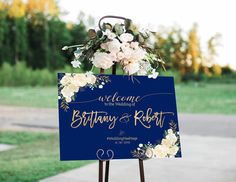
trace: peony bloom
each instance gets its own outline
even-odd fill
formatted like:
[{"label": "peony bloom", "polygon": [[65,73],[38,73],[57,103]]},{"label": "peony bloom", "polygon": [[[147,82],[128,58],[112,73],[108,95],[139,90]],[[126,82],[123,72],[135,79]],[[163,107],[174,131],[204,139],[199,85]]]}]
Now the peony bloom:
[{"label": "peony bloom", "polygon": [[140,48],[133,50],[132,58],[133,57],[135,59],[139,60],[143,60],[145,57],[147,53],[144,49]]},{"label": "peony bloom", "polygon": [[102,43],[100,46],[101,48],[107,51],[108,51],[108,44],[106,43]]},{"label": "peony bloom", "polygon": [[110,53],[118,53],[120,50],[121,46],[120,42],[116,39],[111,40],[113,41],[107,42],[108,46],[108,49]]},{"label": "peony bloom", "polygon": [[96,82],[96,75],[95,77],[91,71],[90,72],[86,72],[85,74],[87,79],[87,83],[90,84],[95,84]]},{"label": "peony bloom", "polygon": [[112,32],[108,29],[106,29],[105,33],[103,34],[108,36],[106,37],[111,40],[113,40],[116,36],[116,34]]},{"label": "peony bloom", "polygon": [[123,52],[118,52],[117,54],[117,58],[118,60],[122,60],[125,56]]},{"label": "peony bloom", "polygon": [[139,43],[137,42],[131,42],[130,45],[130,47],[134,49],[138,49],[139,47]]},{"label": "peony bloom", "polygon": [[147,75],[148,72],[152,69],[151,66],[150,62],[141,60],[140,62],[139,60],[140,65],[140,69],[137,74],[140,75]]},{"label": "peony bloom", "polygon": [[167,146],[163,145],[158,145],[154,148],[153,153],[154,151],[154,157],[159,158],[163,158],[167,157],[167,156],[169,149]]},{"label": "peony bloom", "polygon": [[120,35],[119,39],[123,42],[131,42],[133,40],[134,36],[132,34],[128,33],[124,33]]},{"label": "peony bloom", "polygon": [[148,158],[152,158],[153,156],[153,152],[154,154],[153,149],[149,148],[147,148],[146,152],[145,150],[145,154]]},{"label": "peony bloom", "polygon": [[72,79],[71,82],[72,84],[78,87],[84,87],[87,83],[87,76],[86,78],[85,74],[75,74]]},{"label": "peony bloom", "polygon": [[176,136],[174,133],[169,133],[166,137],[167,140],[170,140],[168,141],[172,144],[170,145],[175,145],[175,143],[176,143],[178,138]]},{"label": "peony bloom", "polygon": [[131,75],[139,71],[140,68],[139,63],[135,62],[132,62],[124,66],[124,71],[130,75]]},{"label": "peony bloom", "polygon": [[70,83],[71,79],[71,75],[69,74],[65,74],[61,80],[60,79],[60,83],[64,86],[68,85]]},{"label": "peony bloom", "polygon": [[61,94],[62,94],[65,99],[66,97],[66,101],[68,102],[71,102],[71,98],[74,94],[73,90],[71,90],[71,88],[67,86],[66,86],[61,90]]},{"label": "peony bloom", "polygon": [[113,64],[113,62],[112,58],[109,54],[102,52],[96,52],[94,55],[94,56],[91,61],[92,61],[93,65],[98,68],[106,69],[110,68]]},{"label": "peony bloom", "polygon": [[179,147],[175,145],[171,147],[170,146],[168,153],[170,155],[175,156],[177,153],[179,149]]}]

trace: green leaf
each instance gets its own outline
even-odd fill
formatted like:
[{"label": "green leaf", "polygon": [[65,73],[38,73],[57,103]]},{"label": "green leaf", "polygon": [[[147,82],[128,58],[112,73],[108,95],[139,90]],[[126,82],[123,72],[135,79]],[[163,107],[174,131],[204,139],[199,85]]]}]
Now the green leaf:
[{"label": "green leaf", "polygon": [[103,35],[103,34],[101,30],[99,30],[97,31],[97,35],[100,39]]},{"label": "green leaf", "polygon": [[97,35],[95,30],[93,29],[89,29],[88,33],[89,37],[89,38],[93,39],[96,38],[96,34]]},{"label": "green leaf", "polygon": [[112,25],[109,23],[103,23],[102,28],[102,30],[106,31],[104,30],[108,29],[112,31]]},{"label": "green leaf", "polygon": [[122,25],[117,23],[116,25],[115,23],[114,30],[115,31],[117,35],[121,35],[124,31],[123,26]]},{"label": "green leaf", "polygon": [[127,31],[130,27],[132,23],[132,20],[128,19],[126,19],[124,23],[125,23],[125,28]]}]

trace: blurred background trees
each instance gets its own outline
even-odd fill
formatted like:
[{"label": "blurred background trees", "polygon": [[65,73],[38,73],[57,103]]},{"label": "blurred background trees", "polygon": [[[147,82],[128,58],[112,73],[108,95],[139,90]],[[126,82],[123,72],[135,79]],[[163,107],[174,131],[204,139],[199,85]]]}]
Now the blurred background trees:
[{"label": "blurred background trees", "polygon": [[[59,69],[65,69],[65,65],[70,63],[73,58],[71,51],[64,52],[60,50],[64,45],[83,44],[87,39],[87,29],[94,26],[95,21],[93,17],[87,16],[82,12],[79,14],[77,23],[65,22],[60,19],[61,12],[55,0],[1,0],[0,1],[0,85],[8,85],[9,81],[3,80],[2,82],[1,79],[6,79],[3,74],[5,74],[11,70],[13,75],[17,70],[21,70],[22,74],[27,73],[21,69],[27,69],[31,72],[37,72],[39,77],[41,70],[45,76]],[[189,31],[185,31],[176,26],[170,27],[162,27],[155,35],[155,47],[157,51],[166,63],[167,72],[161,74],[168,75],[175,75],[177,81],[184,81],[193,80],[197,81],[211,78],[217,78],[224,79],[227,77],[235,78],[235,74],[229,66],[222,67],[217,64],[217,47],[219,44],[220,35],[218,34],[211,36],[206,44],[207,51],[203,52],[200,45],[200,40],[198,34],[198,27],[195,23]],[[51,78],[56,76],[51,74]],[[52,81],[52,78],[47,79]],[[13,83],[9,85],[15,85]]]}]

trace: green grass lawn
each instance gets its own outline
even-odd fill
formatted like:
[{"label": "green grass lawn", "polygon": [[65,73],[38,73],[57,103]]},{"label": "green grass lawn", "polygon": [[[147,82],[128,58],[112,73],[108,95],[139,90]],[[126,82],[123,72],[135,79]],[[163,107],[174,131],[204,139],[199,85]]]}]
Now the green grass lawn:
[{"label": "green grass lawn", "polygon": [[[236,84],[210,84],[202,83],[198,84],[194,83],[187,84],[180,84],[176,85],[177,100],[178,112],[197,113],[213,113],[232,114],[236,114]],[[27,106],[40,107],[57,108],[57,87],[17,87],[13,88],[7,87],[2,87],[0,90],[0,105],[8,105]]]},{"label": "green grass lawn", "polygon": [[27,182],[36,181],[44,178],[50,176],[78,167],[82,166],[88,163],[84,161],[68,162],[60,162],[59,157],[58,134],[41,133],[19,132],[0,132],[0,143],[15,144],[17,147],[8,151],[0,152],[0,182]]}]

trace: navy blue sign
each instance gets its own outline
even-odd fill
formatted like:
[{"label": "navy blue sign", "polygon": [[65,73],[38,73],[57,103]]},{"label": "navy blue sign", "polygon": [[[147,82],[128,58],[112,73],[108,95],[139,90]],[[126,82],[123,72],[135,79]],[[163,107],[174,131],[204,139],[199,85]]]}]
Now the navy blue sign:
[{"label": "navy blue sign", "polygon": [[58,73],[59,83],[59,115],[60,137],[60,154],[61,160],[92,160],[97,159],[101,160],[120,159],[130,159],[137,158],[141,159],[181,157],[179,133],[175,94],[173,77],[158,77],[154,79],[143,76],[132,76],[104,75],[93,75],[90,73],[82,74]]}]

